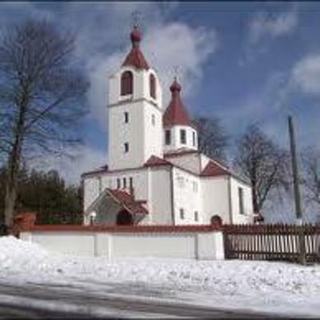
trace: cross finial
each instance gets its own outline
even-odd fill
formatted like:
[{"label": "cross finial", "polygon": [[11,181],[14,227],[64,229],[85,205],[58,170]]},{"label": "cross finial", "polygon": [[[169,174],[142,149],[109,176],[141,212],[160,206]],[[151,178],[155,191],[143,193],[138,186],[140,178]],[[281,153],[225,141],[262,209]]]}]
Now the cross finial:
[{"label": "cross finial", "polygon": [[133,11],[132,14],[133,26],[138,26],[140,21],[141,12],[137,10]]},{"label": "cross finial", "polygon": [[179,72],[179,67],[180,66],[176,65],[173,67],[174,71],[174,80],[178,81],[177,80]]}]

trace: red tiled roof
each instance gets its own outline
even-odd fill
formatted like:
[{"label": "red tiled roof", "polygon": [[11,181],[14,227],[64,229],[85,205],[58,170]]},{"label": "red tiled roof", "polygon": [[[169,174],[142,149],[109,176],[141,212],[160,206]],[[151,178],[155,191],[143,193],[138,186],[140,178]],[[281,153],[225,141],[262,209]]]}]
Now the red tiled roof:
[{"label": "red tiled roof", "polygon": [[130,35],[132,44],[132,48],[122,65],[123,66],[132,66],[138,69],[144,69],[148,70],[149,66],[143,54],[140,49],[139,45],[141,40],[141,34],[137,26],[136,25]]},{"label": "red tiled roof", "polygon": [[170,88],[172,95],[172,97],[168,107],[167,108],[163,116],[163,123],[164,127],[166,127],[176,125],[182,125],[193,126],[187,111],[181,99],[180,95],[181,87],[175,79],[173,83]]},{"label": "red tiled roof", "polygon": [[226,169],[212,161],[209,161],[205,168],[204,168],[200,174],[200,176],[215,176],[226,175],[230,175],[231,173]]},{"label": "red tiled roof", "polygon": [[145,201],[138,201],[134,199],[133,195],[132,195],[127,192],[123,190],[115,189],[107,189],[108,194],[109,194],[118,202],[126,208],[129,212],[134,214],[137,213],[141,213],[148,214],[148,210],[144,207],[143,207],[141,203]]},{"label": "red tiled roof", "polygon": [[166,165],[171,165],[171,163],[167,161],[166,160],[153,155],[147,160],[147,161],[144,165],[144,166],[149,167],[153,166]]}]

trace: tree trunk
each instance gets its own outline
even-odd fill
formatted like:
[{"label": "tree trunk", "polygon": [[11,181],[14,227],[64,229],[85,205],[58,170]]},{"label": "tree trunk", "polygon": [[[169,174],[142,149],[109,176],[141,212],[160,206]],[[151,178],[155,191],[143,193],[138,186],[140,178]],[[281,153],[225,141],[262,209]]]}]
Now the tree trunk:
[{"label": "tree trunk", "polygon": [[20,167],[21,156],[23,140],[24,132],[23,133],[24,128],[26,108],[28,99],[26,94],[23,98],[18,117],[14,133],[14,142],[9,156],[5,188],[6,192],[5,199],[5,209],[4,207],[5,221],[6,225],[10,227],[13,223],[14,213],[17,195],[17,183]]},{"label": "tree trunk", "polygon": [[5,204],[5,209],[4,213],[5,217],[5,224],[8,226],[12,226],[13,222],[14,215],[14,211],[16,199],[16,188],[8,183],[7,183],[6,187]]},{"label": "tree trunk", "polygon": [[6,194],[5,197],[5,208],[4,212],[5,216],[5,224],[10,227],[13,223],[15,205],[17,196],[17,182],[19,173],[20,165],[21,154],[22,142],[22,134],[17,134],[15,143],[13,147],[10,155],[8,167],[7,171],[7,175],[5,187]]},{"label": "tree trunk", "polygon": [[260,207],[258,202],[257,189],[256,191],[257,186],[256,188],[256,183],[254,179],[251,180],[252,190],[252,196],[253,208],[253,212],[256,213],[260,213]]}]

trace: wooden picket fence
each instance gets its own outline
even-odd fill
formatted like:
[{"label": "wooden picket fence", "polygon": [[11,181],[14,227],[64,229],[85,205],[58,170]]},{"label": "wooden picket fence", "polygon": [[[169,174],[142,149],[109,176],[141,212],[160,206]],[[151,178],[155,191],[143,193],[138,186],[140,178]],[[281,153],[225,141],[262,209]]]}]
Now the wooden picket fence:
[{"label": "wooden picket fence", "polygon": [[260,260],[271,260],[290,261],[295,262],[299,260],[299,239],[303,236],[307,262],[320,262],[320,225],[316,225],[306,224],[301,226],[281,224],[265,225],[223,225],[224,235],[225,255],[227,259]]}]

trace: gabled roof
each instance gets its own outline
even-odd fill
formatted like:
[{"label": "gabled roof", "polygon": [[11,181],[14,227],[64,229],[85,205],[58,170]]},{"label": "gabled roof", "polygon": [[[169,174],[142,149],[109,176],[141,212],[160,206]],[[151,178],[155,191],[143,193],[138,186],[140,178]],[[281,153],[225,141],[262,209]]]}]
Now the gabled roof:
[{"label": "gabled roof", "polygon": [[176,125],[180,125],[193,126],[193,124],[185,107],[181,99],[180,95],[181,87],[177,81],[176,78],[170,88],[170,90],[172,94],[171,100],[163,116],[163,123],[164,127],[170,127]]},{"label": "gabled roof", "polygon": [[114,189],[107,189],[107,194],[108,194],[113,198],[121,205],[131,213],[134,214],[139,213],[148,214],[148,210],[144,207],[141,205],[146,201],[139,201],[135,200],[133,195],[130,194],[124,190]]},{"label": "gabled roof", "polygon": [[208,177],[226,175],[231,175],[230,171],[229,171],[216,163],[215,162],[210,160],[206,166],[202,171],[200,174],[200,176],[206,176]]},{"label": "gabled roof", "polygon": [[130,66],[134,67],[138,69],[143,69],[148,70],[149,66],[141,50],[139,45],[142,37],[140,32],[137,26],[134,26],[134,28],[130,35],[131,40],[132,44],[132,48],[122,65],[123,66]]},{"label": "gabled roof", "polygon": [[167,165],[173,165],[168,161],[166,160],[153,155],[147,160],[147,162],[143,165],[146,167],[156,166]]}]

